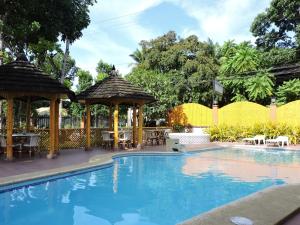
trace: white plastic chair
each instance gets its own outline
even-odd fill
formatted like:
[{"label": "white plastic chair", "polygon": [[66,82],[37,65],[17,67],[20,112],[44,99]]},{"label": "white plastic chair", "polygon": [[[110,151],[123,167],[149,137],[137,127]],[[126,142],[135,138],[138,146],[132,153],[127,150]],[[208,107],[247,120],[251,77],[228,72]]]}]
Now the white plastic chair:
[{"label": "white plastic chair", "polygon": [[131,143],[132,136],[132,132],[130,131],[121,131],[119,134],[119,146],[120,144],[123,149],[125,149],[126,145],[129,149],[132,145],[132,141]]},{"label": "white plastic chair", "polygon": [[288,136],[278,136],[278,137],[274,139],[270,139],[266,140],[266,143],[269,144],[278,144],[276,145],[280,146],[280,143],[283,148],[286,143],[287,147],[289,145],[289,141]]},{"label": "white plastic chair", "polygon": [[103,147],[112,147],[112,143],[114,139],[112,138],[111,137],[109,132],[105,131],[104,131],[102,132],[101,132],[103,144]]},{"label": "white plastic chair", "polygon": [[23,146],[24,148],[28,148],[29,150],[29,156],[31,159],[32,151],[36,151],[40,154],[38,155],[41,156],[40,153],[39,143],[40,141],[40,136],[35,134],[30,134],[29,137],[29,143],[25,143]]},{"label": "white plastic chair", "polygon": [[[4,152],[4,154],[7,147],[6,138],[4,136],[0,135],[0,150],[3,150],[0,152]],[[20,149],[18,150],[20,153],[21,149],[21,145],[19,144],[13,144],[12,146],[13,148],[17,147]]]}]

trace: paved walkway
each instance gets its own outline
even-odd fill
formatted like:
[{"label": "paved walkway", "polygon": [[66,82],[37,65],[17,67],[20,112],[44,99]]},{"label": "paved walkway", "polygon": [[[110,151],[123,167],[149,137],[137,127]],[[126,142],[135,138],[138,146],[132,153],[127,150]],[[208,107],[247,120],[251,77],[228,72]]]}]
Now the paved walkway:
[{"label": "paved walkway", "polygon": [[[0,178],[28,173],[48,170],[56,168],[64,167],[88,162],[90,161],[92,157],[104,155],[115,152],[110,150],[100,149],[95,149],[88,151],[84,151],[84,149],[71,149],[69,150],[62,150],[57,158],[51,159],[47,159],[45,155],[40,158],[37,156],[30,159],[25,155],[20,159],[16,159],[12,162],[10,161],[0,160]],[[141,151],[166,151],[164,146],[147,146]],[[131,150],[122,150],[118,152],[133,151]]]}]

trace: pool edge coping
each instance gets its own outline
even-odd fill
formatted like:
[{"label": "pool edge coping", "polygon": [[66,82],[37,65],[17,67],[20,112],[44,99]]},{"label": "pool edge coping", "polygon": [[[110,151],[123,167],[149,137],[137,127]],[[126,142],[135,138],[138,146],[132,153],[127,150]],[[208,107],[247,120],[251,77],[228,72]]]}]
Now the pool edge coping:
[{"label": "pool edge coping", "polygon": [[232,202],[191,218],[178,224],[179,225],[233,225],[229,218],[236,216],[242,216],[251,219],[255,225],[278,225],[296,211],[300,209],[300,184],[284,184],[286,185],[273,186],[236,200]]},{"label": "pool edge coping", "polygon": [[106,153],[101,155],[97,155],[90,158],[88,162],[80,163],[68,166],[66,166],[45,170],[35,172],[25,173],[17,175],[9,176],[0,178],[0,188],[6,186],[15,185],[21,183],[28,182],[36,180],[43,179],[62,175],[66,173],[70,173],[77,172],[81,170],[86,170],[94,168],[103,167],[109,166],[113,164],[114,159],[117,158],[129,156],[148,155],[179,155],[183,152],[158,152],[160,151],[155,152],[149,151],[142,152],[138,152],[132,151],[134,152],[124,152]]}]

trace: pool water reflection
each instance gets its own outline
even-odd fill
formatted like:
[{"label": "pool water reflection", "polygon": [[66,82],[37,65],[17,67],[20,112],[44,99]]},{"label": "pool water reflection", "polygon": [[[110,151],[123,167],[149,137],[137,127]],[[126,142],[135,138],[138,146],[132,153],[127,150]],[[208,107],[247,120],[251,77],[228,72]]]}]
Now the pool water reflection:
[{"label": "pool water reflection", "polygon": [[[67,225],[106,224],[126,225],[133,224],[151,225],[158,224],[165,225],[177,223],[204,212],[271,186],[295,181],[299,178],[289,178],[296,174],[300,167],[300,155],[295,153],[283,154],[227,149],[176,156],[134,156],[119,158],[115,160],[113,167],[93,171],[78,175],[21,188],[11,191],[0,193],[0,225],[42,224],[44,225],[61,224]],[[283,171],[282,168],[290,168]]]}]

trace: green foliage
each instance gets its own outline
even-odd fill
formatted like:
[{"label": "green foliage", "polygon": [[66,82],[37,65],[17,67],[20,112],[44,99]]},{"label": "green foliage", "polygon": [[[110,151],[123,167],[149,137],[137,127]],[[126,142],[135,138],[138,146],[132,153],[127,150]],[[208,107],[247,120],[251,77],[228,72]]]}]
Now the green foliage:
[{"label": "green foliage", "polygon": [[299,23],[299,0],[272,0],[269,8],[266,9],[265,12],[261,13],[257,16],[253,22],[251,27],[251,31],[256,38],[256,42],[257,46],[266,49],[270,49],[278,46],[281,47],[295,47],[299,36],[299,30],[296,28]]},{"label": "green foliage", "polygon": [[107,63],[102,60],[100,60],[97,65],[96,70],[98,74],[96,78],[96,81],[100,81],[107,77],[113,68],[113,65]]},{"label": "green foliage", "polygon": [[185,131],[185,126],[181,124],[174,124],[172,127],[172,131],[177,133],[181,133]]},{"label": "green foliage", "polygon": [[[76,74],[76,76],[78,79],[78,83],[76,87],[76,92],[77,94],[85,90],[91,86],[92,86],[93,82],[93,77],[90,73],[89,71],[84,71],[86,70],[79,69]],[[72,102],[70,106],[70,111],[73,116],[79,116],[81,117],[84,111],[84,106],[79,103],[73,102]]]},{"label": "green foliage", "polygon": [[137,68],[132,71],[133,72],[125,77],[125,78],[134,84],[141,87],[145,91],[154,96],[157,102],[151,104],[150,106],[146,105],[144,110],[145,116],[151,119],[159,118],[163,118],[166,116],[166,112],[171,108],[178,104],[177,95],[174,90],[174,86],[172,80],[173,75],[170,73],[165,74],[149,70]]},{"label": "green foliage", "polygon": [[226,76],[231,75],[243,73],[257,70],[259,66],[259,55],[257,50],[248,42],[244,42],[238,45],[234,44],[234,42],[228,42],[226,43],[225,43],[221,50],[225,55],[221,57],[221,60],[222,64],[220,68],[220,73]]},{"label": "green foliage", "polygon": [[0,1],[0,18],[2,26],[0,26],[2,33],[5,47],[10,49],[11,52],[18,53],[28,49],[31,44],[35,44],[44,39],[44,40],[55,43],[60,35],[63,41],[67,38],[69,39],[71,43],[82,36],[82,30],[87,27],[90,21],[88,13],[89,13],[88,7],[93,4],[96,0],[85,0],[81,1],[73,0],[59,0],[47,1],[31,0],[29,5],[27,1],[12,0],[10,1]]},{"label": "green foliage", "polygon": [[256,124],[252,126],[225,125],[214,126],[209,128],[207,131],[210,135],[212,141],[230,142],[234,142],[241,141],[242,138],[251,137],[258,135],[266,135],[266,138],[275,138],[281,135],[288,136],[289,140],[292,144],[296,144],[300,143],[300,126],[293,126],[285,124],[280,124],[269,123],[265,124]]},{"label": "green foliage", "polygon": [[86,70],[79,69],[76,75],[78,78],[78,85],[76,87],[76,92],[79,93],[87,89],[88,88],[93,85],[93,77],[89,71],[84,71]]},{"label": "green foliage", "polygon": [[141,50],[136,50],[131,56],[136,60],[136,66],[128,77],[130,81],[148,91],[155,96],[158,101],[152,108],[146,111],[151,118],[155,118],[164,116],[170,107],[180,104],[190,102],[200,103],[208,106],[211,104],[213,95],[212,86],[212,81],[217,75],[219,67],[218,61],[216,57],[218,46],[210,40],[206,42],[200,42],[197,37],[193,35],[184,39],[178,38],[175,32],[170,31],[166,34],[155,39],[141,42]]},{"label": "green foliage", "polygon": [[[268,101],[273,92],[274,83],[272,82],[273,77],[265,71],[261,71],[261,59],[262,61],[261,53],[257,50],[248,42],[244,42],[240,44],[236,44],[232,41],[228,41],[221,47],[220,52],[221,57],[220,59],[221,63],[219,81],[220,79],[225,88],[225,94],[224,98],[233,101],[243,101],[248,100],[255,101],[260,103],[264,103]],[[253,71],[260,71],[255,74],[253,74]]]},{"label": "green foliage", "polygon": [[273,48],[268,51],[262,51],[260,52],[261,56],[260,59],[260,63],[262,67],[267,69],[272,67],[284,64],[288,64],[291,63],[296,62],[297,57],[296,54],[296,49],[290,48],[281,48],[275,47],[277,48]]},{"label": "green foliage", "polygon": [[298,100],[300,95],[300,79],[292,79],[294,80],[285,81],[282,85],[278,87],[276,94],[277,100],[278,105],[285,104],[291,101]]},{"label": "green foliage", "polygon": [[249,78],[246,82],[246,87],[247,87],[246,91],[248,94],[250,100],[255,101],[263,100],[272,96],[273,92],[273,88],[274,84],[272,80],[272,76],[266,72],[259,72],[256,76]]}]

